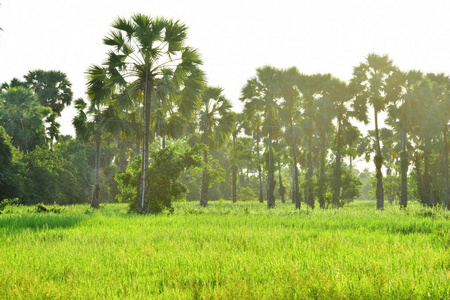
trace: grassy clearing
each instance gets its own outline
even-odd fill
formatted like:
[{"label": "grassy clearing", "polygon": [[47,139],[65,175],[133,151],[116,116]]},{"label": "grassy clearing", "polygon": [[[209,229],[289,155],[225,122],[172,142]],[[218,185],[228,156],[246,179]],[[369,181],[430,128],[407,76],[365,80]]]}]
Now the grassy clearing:
[{"label": "grassy clearing", "polygon": [[14,208],[12,214],[0,215],[0,298],[111,299],[137,298],[188,299],[300,299],[309,298],[332,299],[346,298],[377,299],[450,299],[450,214],[444,211],[424,209],[417,205],[403,212],[393,205],[382,212],[375,211],[373,202],[358,202],[339,210],[295,210],[292,204],[280,205],[273,210],[267,210],[264,205],[254,202],[233,204],[227,201],[211,202],[208,208],[201,208],[195,203],[178,203],[174,215],[140,216],[127,214],[127,205],[108,205],[104,208],[89,214],[87,206],[68,207],[60,214],[36,214],[28,212],[29,208]]}]

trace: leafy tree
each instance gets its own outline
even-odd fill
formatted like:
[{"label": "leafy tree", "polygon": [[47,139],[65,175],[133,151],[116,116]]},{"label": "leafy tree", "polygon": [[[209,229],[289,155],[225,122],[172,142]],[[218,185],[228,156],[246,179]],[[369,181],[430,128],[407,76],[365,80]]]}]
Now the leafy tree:
[{"label": "leafy tree", "polygon": [[[182,172],[191,167],[200,166],[202,159],[200,154],[201,150],[197,146],[190,149],[183,143],[176,143],[159,150],[153,150],[150,152],[152,163],[149,169],[151,177],[147,179],[152,192],[150,195],[151,199],[150,203],[149,212],[155,214],[161,213],[166,209],[173,213],[173,209],[172,202],[183,199],[187,191],[186,187],[178,180]],[[120,193],[118,196],[119,201],[130,201],[130,211],[135,211],[140,202],[136,188],[137,184],[140,179],[139,175],[140,171],[139,167],[142,159],[140,155],[135,157],[131,164],[128,167],[125,173],[115,175],[119,185]]]},{"label": "leafy tree", "polygon": [[367,121],[367,103],[373,107],[374,113],[375,137],[375,155],[374,160],[376,168],[377,187],[376,191],[377,195],[377,209],[383,210],[384,206],[383,187],[382,174],[381,170],[383,163],[383,158],[381,151],[379,133],[378,114],[386,109],[386,89],[388,78],[392,75],[396,68],[394,67],[392,62],[387,55],[381,56],[372,53],[367,56],[366,61],[354,68],[353,77],[350,82],[351,90],[355,98],[353,105],[355,111],[361,112],[360,119]]},{"label": "leafy tree", "polygon": [[0,126],[0,202],[4,199],[17,197],[20,190],[20,184],[19,179],[18,172],[20,168],[18,161],[20,155],[11,143],[11,139],[2,126]]},{"label": "leafy tree", "polygon": [[113,29],[104,40],[104,44],[111,47],[105,64],[109,87],[118,89],[125,96],[121,98],[133,101],[136,107],[142,105],[143,119],[142,156],[141,178],[139,185],[140,202],[136,207],[136,212],[145,213],[155,204],[148,204],[150,193],[149,186],[145,184],[149,175],[148,163],[152,121],[151,114],[155,107],[154,102],[160,99],[172,99],[179,102],[179,111],[182,116],[188,117],[192,112],[192,108],[197,106],[197,102],[204,84],[203,73],[199,68],[202,63],[196,50],[185,45],[187,27],[178,21],[174,21],[163,18],[153,18],[140,14],[134,14],[129,21],[119,17],[112,25]]}]

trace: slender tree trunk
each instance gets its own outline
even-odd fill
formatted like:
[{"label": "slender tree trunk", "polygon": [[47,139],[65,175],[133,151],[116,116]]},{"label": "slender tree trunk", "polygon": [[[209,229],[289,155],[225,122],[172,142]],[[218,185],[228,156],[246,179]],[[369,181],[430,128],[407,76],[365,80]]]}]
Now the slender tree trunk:
[{"label": "slender tree trunk", "polygon": [[312,153],[312,138],[310,135],[308,138],[308,158],[307,156],[308,162],[308,170],[306,175],[305,196],[305,200],[309,207],[313,209],[314,209],[314,199],[312,191],[312,180],[313,174]]},{"label": "slender tree trunk", "polygon": [[423,183],[424,187],[425,201],[426,205],[430,206],[431,207],[435,205],[434,197],[433,197],[431,189],[431,180],[429,172],[429,165],[430,151],[425,149],[424,152],[424,168]]},{"label": "slender tree trunk", "polygon": [[297,164],[297,158],[296,154],[297,152],[294,133],[293,129],[293,125],[291,121],[291,141],[292,147],[293,167],[293,177],[292,182],[293,180],[292,198],[292,202],[296,204],[296,209],[300,209],[301,207],[301,200],[299,190],[299,174]]},{"label": "slender tree trunk", "polygon": [[415,167],[416,175],[417,188],[420,200],[422,204],[422,205],[426,205],[426,199],[424,191],[424,187],[423,180],[421,172],[421,169],[420,158],[418,154],[417,153],[414,157],[414,163]]},{"label": "slender tree trunk", "polygon": [[209,182],[208,163],[208,152],[205,150],[203,153],[203,155],[205,166],[203,170],[202,181],[201,195],[200,202],[200,206],[205,207],[207,206],[208,202],[208,196]]},{"label": "slender tree trunk", "polygon": [[321,209],[325,209],[325,183],[326,185],[325,178],[325,147],[324,145],[320,151],[320,162],[319,173],[318,192],[318,196],[319,204]]},{"label": "slender tree trunk", "polygon": [[341,183],[341,131],[341,127],[340,118],[338,121],[338,126],[336,144],[337,142],[336,148],[335,169],[334,167],[333,174],[333,189],[332,198],[333,208],[338,208],[340,205]]},{"label": "slender tree trunk", "polygon": [[406,147],[407,140],[407,136],[405,128],[402,128],[402,144],[401,165],[401,188],[400,203],[400,207],[402,208],[406,208],[408,199],[407,198],[407,187],[408,165],[408,155]]},{"label": "slender tree trunk", "polygon": [[[233,159],[231,171],[232,171],[232,197],[233,203],[236,203],[237,201],[237,168],[236,164],[235,157]],[[236,136],[237,135],[233,134],[233,150],[235,153],[236,149]]]},{"label": "slender tree trunk", "polygon": [[137,212],[142,214],[150,212],[148,210],[149,205],[147,200],[149,197],[148,170],[149,151],[150,125],[151,104],[151,100],[153,88],[153,82],[148,80],[148,78],[146,78],[145,88],[144,93],[144,102],[143,115],[144,123],[142,153],[142,169],[140,185],[139,190],[139,198],[137,208]]},{"label": "slender tree trunk", "polygon": [[281,168],[281,164],[279,164],[278,172],[279,178],[279,183],[280,195],[282,203],[285,203],[285,188],[282,181]]},{"label": "slender tree trunk", "polygon": [[257,159],[258,178],[259,180],[259,202],[262,203],[264,202],[263,195],[263,190],[262,173],[260,161],[260,151],[259,147],[260,139],[258,135],[256,141]]},{"label": "slender tree trunk", "polygon": [[444,145],[445,163],[445,167],[446,185],[444,202],[444,206],[448,209],[450,209],[450,187],[449,168],[449,154],[447,138],[447,128],[446,125],[443,133],[444,137]]},{"label": "slender tree trunk", "polygon": [[378,117],[376,109],[375,112],[375,123],[376,145],[376,154],[374,159],[375,161],[376,170],[377,186],[376,190],[377,208],[379,210],[383,210],[384,208],[384,201],[383,188],[382,175],[381,166],[382,168],[383,159],[381,151],[379,135],[378,124]]},{"label": "slender tree trunk", "polygon": [[267,187],[267,204],[268,208],[274,208],[275,206],[274,190],[276,183],[274,179],[274,166],[273,162],[272,143],[272,134],[269,130],[268,141],[268,166]]},{"label": "slender tree trunk", "polygon": [[99,180],[100,159],[100,139],[98,131],[96,134],[95,151],[95,176],[94,183],[92,200],[91,204],[91,208],[96,208],[96,209],[100,207],[99,204],[100,185]]},{"label": "slender tree trunk", "polygon": [[162,149],[165,149],[166,145],[166,139],[164,135],[161,137],[161,140],[162,144],[161,145]]}]

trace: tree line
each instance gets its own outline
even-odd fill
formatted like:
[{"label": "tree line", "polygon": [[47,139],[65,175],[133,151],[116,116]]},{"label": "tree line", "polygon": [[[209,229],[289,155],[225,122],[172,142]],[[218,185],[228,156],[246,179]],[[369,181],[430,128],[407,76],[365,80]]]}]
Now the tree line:
[{"label": "tree line", "polygon": [[[406,207],[409,199],[418,199],[423,205],[448,207],[450,194],[447,132],[450,107],[450,78],[444,74],[427,74],[414,70],[406,72],[399,69],[387,55],[370,54],[354,69],[352,78],[347,83],[329,74],[303,74],[295,67],[283,69],[264,65],[244,84],[241,92],[242,112],[233,112],[231,101],[224,96],[222,88],[208,86],[198,50],[186,45],[187,27],[178,21],[137,14],[128,19],[118,18],[103,41],[109,48],[104,63],[91,65],[87,71],[87,99],[73,99],[70,83],[63,72],[36,70],[1,86],[0,99],[0,112],[2,167],[0,172],[1,198],[17,197],[24,203],[46,202],[69,203],[85,202],[90,196],[91,207],[99,207],[101,201],[129,201],[131,210],[140,213],[156,213],[172,208],[172,202],[178,199],[197,199],[203,207],[207,205],[212,193],[234,201],[255,198],[273,208],[277,196],[282,202],[292,201],[298,209],[303,203],[311,208],[338,208],[359,197],[362,182],[353,162],[361,155],[375,164],[373,184],[378,210],[384,209],[385,196],[391,201],[398,200],[400,207]],[[60,136],[57,118],[73,101],[77,110],[73,123],[77,137]],[[364,134],[358,129],[363,122],[374,129]]]}]

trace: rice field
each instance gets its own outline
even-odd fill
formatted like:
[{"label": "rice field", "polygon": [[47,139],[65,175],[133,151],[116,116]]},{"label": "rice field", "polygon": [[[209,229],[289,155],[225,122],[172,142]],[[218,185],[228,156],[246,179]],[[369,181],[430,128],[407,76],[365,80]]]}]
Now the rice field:
[{"label": "rice field", "polygon": [[61,213],[34,213],[30,207],[9,207],[6,214],[0,215],[0,298],[5,299],[433,299],[450,299],[450,212],[438,209],[427,209],[413,203],[405,211],[389,204],[383,212],[375,211],[375,202],[359,201],[337,210],[295,210],[294,204],[279,204],[274,210],[268,210],[265,205],[254,202],[232,203],[228,201],[217,201],[202,209],[196,203],[177,203],[174,214],[155,216],[140,216],[127,213],[128,206],[121,204],[109,204],[94,212],[85,205],[63,207]]}]

